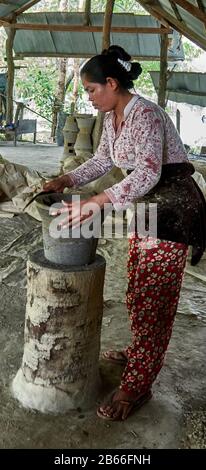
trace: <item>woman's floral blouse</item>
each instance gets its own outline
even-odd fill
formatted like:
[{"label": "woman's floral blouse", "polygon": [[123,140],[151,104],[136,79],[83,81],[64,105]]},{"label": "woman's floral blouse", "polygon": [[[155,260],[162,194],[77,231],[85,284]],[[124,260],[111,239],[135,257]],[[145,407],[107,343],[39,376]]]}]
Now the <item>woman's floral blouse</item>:
[{"label": "woman's floral blouse", "polygon": [[78,168],[69,173],[75,186],[80,186],[92,181],[110,171],[114,166],[127,170],[134,170],[119,183],[114,185],[105,191],[113,204],[115,209],[118,210],[125,208],[132,202],[148,193],[158,182],[160,178],[163,164],[174,163],[178,163],[187,161],[187,155],[184,146],[176,129],[170,117],[156,104],[138,95],[134,95],[124,110],[124,119],[115,133],[114,124],[114,113],[113,111],[105,115],[102,135],[99,146],[93,157]]}]

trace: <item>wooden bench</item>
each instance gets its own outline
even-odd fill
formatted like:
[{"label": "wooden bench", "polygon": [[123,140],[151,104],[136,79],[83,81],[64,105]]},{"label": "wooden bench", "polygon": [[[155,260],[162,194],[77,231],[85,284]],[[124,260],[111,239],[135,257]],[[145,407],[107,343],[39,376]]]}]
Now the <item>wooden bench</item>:
[{"label": "wooden bench", "polygon": [[16,127],[14,129],[4,128],[0,129],[0,133],[13,135],[14,139],[14,146],[16,146],[18,138],[18,136],[25,134],[33,134],[33,141],[34,145],[36,142],[37,124],[37,120],[35,119],[20,119],[17,123]]}]

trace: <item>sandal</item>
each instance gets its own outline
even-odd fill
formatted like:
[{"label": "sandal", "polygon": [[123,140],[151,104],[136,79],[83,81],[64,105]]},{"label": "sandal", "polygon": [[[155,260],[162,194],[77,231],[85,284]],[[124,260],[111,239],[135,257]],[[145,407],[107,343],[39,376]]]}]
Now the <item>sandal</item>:
[{"label": "sandal", "polygon": [[152,391],[148,389],[148,391],[141,395],[137,398],[132,400],[123,400],[113,399],[116,393],[117,392],[113,392],[109,400],[106,404],[102,406],[97,409],[97,416],[103,419],[111,421],[125,420],[131,413],[138,409],[142,406],[148,401],[152,398]]},{"label": "sandal", "polygon": [[122,365],[125,365],[127,362],[127,358],[126,353],[124,350],[122,351],[109,350],[102,353],[102,359],[106,360],[110,362]]}]

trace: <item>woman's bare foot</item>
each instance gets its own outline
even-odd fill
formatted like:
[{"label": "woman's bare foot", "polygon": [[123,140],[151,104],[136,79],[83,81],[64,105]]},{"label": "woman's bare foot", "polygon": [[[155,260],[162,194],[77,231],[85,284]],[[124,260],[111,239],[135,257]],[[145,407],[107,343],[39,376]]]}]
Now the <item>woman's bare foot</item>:
[{"label": "woman's bare foot", "polygon": [[125,365],[127,361],[127,357],[126,350],[119,351],[113,350],[109,350],[102,353],[102,357],[103,359],[113,363]]}]

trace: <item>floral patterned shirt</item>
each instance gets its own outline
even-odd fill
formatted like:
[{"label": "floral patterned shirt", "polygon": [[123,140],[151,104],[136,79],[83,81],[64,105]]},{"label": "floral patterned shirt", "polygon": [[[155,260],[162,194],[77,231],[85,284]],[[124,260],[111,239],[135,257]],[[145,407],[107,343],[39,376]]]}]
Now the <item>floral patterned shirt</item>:
[{"label": "floral patterned shirt", "polygon": [[132,170],[132,173],[127,176],[119,183],[105,190],[115,209],[120,210],[129,206],[129,204],[148,193],[158,182],[160,178],[162,170],[162,165],[170,163],[179,163],[188,161],[186,151],[178,133],[169,115],[161,108],[156,104],[138,95],[134,95],[125,108],[124,113],[124,119],[121,123],[117,131],[115,131],[114,124],[114,112],[107,113],[105,116],[103,130],[99,146],[93,157],[76,169],[69,173],[75,186],[83,185],[102,176],[111,170],[113,166],[128,170]]}]

